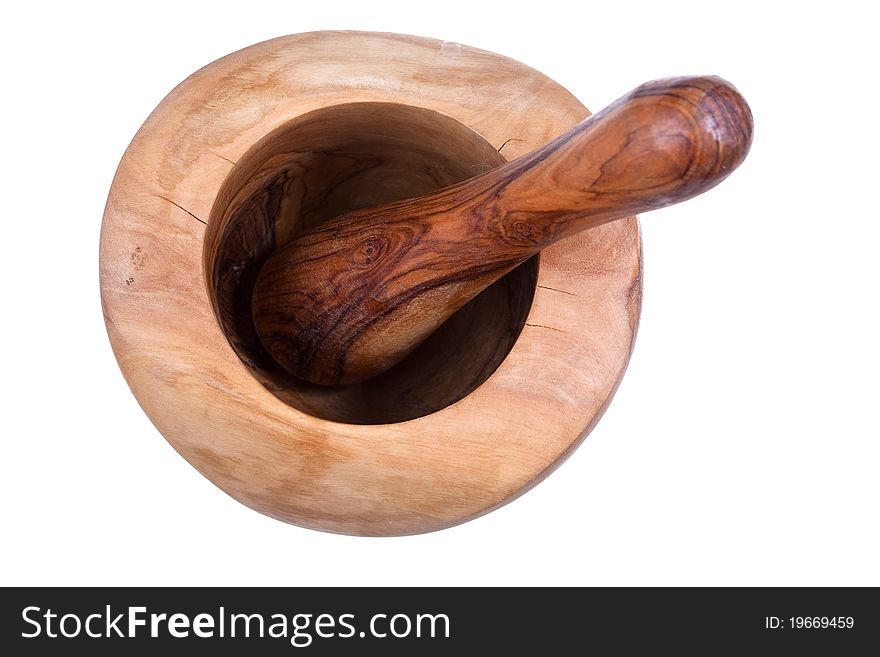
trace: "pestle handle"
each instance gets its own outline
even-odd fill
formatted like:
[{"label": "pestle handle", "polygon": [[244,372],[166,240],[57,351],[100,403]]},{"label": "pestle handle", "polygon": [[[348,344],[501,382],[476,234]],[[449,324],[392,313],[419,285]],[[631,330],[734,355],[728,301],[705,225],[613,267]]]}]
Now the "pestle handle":
[{"label": "pestle handle", "polygon": [[279,365],[300,378],[326,385],[350,384],[373,377],[400,361],[461,306],[507,272],[548,245],[584,229],[691,198],[719,183],[742,162],[751,144],[752,118],[748,105],[736,89],[718,77],[685,77],[660,80],[644,84],[541,148],[477,177],[428,195],[349,213],[303,234],[268,258],[257,279],[253,299],[254,325],[263,344]]},{"label": "pestle handle", "polygon": [[492,222],[487,226],[505,242],[539,248],[584,229],[686,200],[706,191],[726,178],[744,159],[751,143],[752,119],[748,105],[736,89],[719,77],[678,77],[646,83],[541,148],[484,175],[461,184],[455,193],[475,209],[491,207]]}]

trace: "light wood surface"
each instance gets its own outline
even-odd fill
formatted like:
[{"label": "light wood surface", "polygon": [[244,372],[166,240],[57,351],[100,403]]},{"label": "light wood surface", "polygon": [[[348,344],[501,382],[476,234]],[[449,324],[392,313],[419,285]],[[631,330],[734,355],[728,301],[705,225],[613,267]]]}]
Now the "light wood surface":
[{"label": "light wood surface", "polygon": [[[337,213],[439,188],[478,173],[543,146],[588,116],[583,106],[559,85],[526,66],[500,56],[451,43],[388,34],[325,32],[288,36],[252,46],[210,64],[176,87],[145,122],[121,161],[107,203],[101,237],[101,291],[107,329],[121,369],[137,399],[160,432],[195,468],[238,501],[276,518],[314,529],[368,535],[397,535],[435,530],[470,519],[501,505],[540,481],[578,445],[606,408],[628,362],[638,321],[641,295],[640,240],[635,218],[604,225],[553,245],[494,284],[450,320],[451,327],[414,366],[406,360],[369,384],[330,389],[295,381],[267,365],[245,329],[248,312],[237,297],[267,256],[302,230]],[[384,124],[367,121],[374,134],[349,142],[308,124],[317,117],[343,128],[364,124],[363,102],[390,104]],[[388,188],[396,172],[408,171],[400,188]],[[371,166],[375,148],[386,154],[384,166]],[[426,143],[412,138],[426,125]]]},{"label": "light wood surface", "polygon": [[[670,78],[644,84],[541,148],[493,170],[421,197],[411,192],[403,200],[352,211],[308,230],[271,255],[260,271],[253,291],[253,320],[259,338],[276,362],[296,376],[322,385],[346,385],[370,379],[396,365],[475,295],[542,249],[577,232],[691,198],[720,183],[744,160],[751,142],[752,116],[744,98],[728,83],[717,77]],[[430,126],[417,125],[411,134],[431,133]],[[362,108],[360,112],[384,114],[385,108]]]}]

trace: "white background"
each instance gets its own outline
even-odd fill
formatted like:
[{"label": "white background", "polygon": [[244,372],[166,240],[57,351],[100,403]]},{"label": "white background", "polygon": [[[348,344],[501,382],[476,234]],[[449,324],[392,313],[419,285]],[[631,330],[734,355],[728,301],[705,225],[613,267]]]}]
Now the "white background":
[{"label": "white background", "polygon": [[[174,584],[333,585],[337,584],[824,585],[880,584],[878,380],[878,161],[877,22],[860,3],[744,3],[502,2],[248,2],[204,3],[12,3],[2,17],[2,282],[2,440],[0,584]],[[180,458],[145,418],[118,370],[104,330],[99,298],[97,249],[103,205],[119,158],[142,121],[168,91],[191,72],[229,52],[278,35],[322,29],[378,30],[430,36],[488,49],[523,61],[562,83],[594,112],[645,80],[679,74],[714,73],[733,81],[750,102],[755,118],[754,146],[743,167],[721,186],[699,198],[643,217],[645,293],[641,328],[631,366],[608,413],[581,448],[555,474],[519,500],[476,521],[438,533],[407,538],[367,539],[317,533],[263,517],[227,497]]]}]

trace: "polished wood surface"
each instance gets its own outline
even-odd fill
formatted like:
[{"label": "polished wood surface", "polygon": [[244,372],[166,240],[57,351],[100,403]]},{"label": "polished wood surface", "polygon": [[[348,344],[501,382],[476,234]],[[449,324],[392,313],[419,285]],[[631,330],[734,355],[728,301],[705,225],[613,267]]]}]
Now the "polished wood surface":
[{"label": "polished wood surface", "polygon": [[369,380],[402,360],[466,303],[499,278],[547,246],[583,230],[691,198],[718,184],[744,160],[751,142],[752,118],[744,98],[729,84],[716,76],[662,79],[641,86],[541,148],[479,176],[425,196],[354,211],[306,231],[269,257],[259,274],[253,291],[253,319],[259,339],[277,363],[295,376],[321,385],[345,385]]}]

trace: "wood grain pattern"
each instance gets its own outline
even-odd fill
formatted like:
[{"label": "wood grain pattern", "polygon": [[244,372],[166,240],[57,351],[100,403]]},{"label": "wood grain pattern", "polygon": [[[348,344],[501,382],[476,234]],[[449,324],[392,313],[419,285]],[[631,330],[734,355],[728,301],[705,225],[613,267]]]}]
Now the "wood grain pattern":
[{"label": "wood grain pattern", "polygon": [[[276,179],[269,161],[255,156],[264,139],[313,112],[352,103],[391,103],[438,112],[469,128],[510,161],[547,143],[588,116],[584,106],[551,79],[510,59],[458,44],[389,34],[322,32],[281,37],[226,56],[192,75],[162,101],[137,134],[120,162],[106,205],[100,243],[101,296],[107,330],[122,372],[145,413],[180,455],[235,500],[272,517],[318,530],[365,535],[397,535],[431,531],[472,519],[507,502],[542,480],[584,439],[608,405],[629,359],[638,322],[641,296],[641,250],[637,220],[629,219],[601,226],[544,249],[532,272],[534,296],[518,339],[492,375],[463,398],[432,413],[403,422],[358,424],[327,417],[340,406],[358,414],[366,412],[349,388],[322,388],[320,394],[265,378],[235,350],[218,312],[213,266],[220,254],[233,254],[231,235],[238,232],[240,253],[270,228],[259,214],[241,215],[240,226],[227,211],[240,191],[258,194]],[[490,327],[481,314],[460,327],[459,345],[480,339]],[[299,218],[294,211],[289,219],[275,216],[271,228],[283,241]],[[294,161],[284,197],[295,201],[299,178]],[[198,513],[183,498],[169,513]],[[455,373],[438,361],[436,378]],[[223,275],[233,281],[236,260]],[[340,169],[327,165],[327,180]],[[263,170],[265,186],[256,184]],[[526,279],[516,289],[530,289]],[[571,513],[582,503],[573,499]]]},{"label": "wood grain pattern", "polygon": [[253,315],[257,333],[273,358],[293,375],[322,385],[346,385],[370,379],[402,360],[470,299],[539,250],[579,231],[691,198],[719,183],[743,161],[751,142],[752,122],[748,104],[732,86],[715,76],[661,80],[645,84],[542,148],[480,176],[426,196],[354,211],[304,233],[269,258],[255,281]]}]

